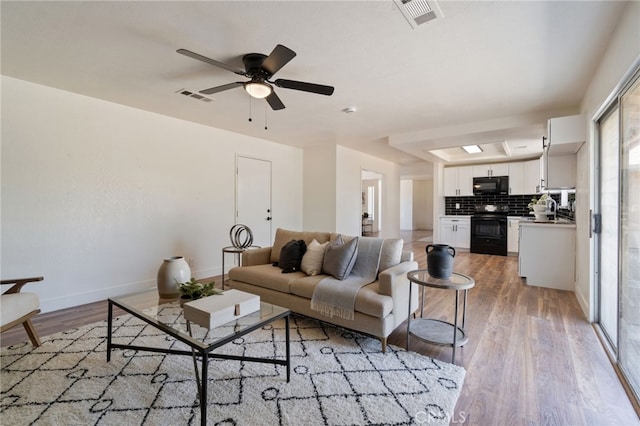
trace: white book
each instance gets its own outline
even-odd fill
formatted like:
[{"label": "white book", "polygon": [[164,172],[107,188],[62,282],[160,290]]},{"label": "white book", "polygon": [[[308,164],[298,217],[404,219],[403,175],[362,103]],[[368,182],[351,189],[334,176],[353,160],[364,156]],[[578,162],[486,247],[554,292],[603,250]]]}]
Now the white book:
[{"label": "white book", "polygon": [[195,300],[184,304],[184,316],[186,320],[191,321],[205,328],[211,329],[249,314],[260,310],[260,296],[238,290],[230,289],[219,295],[214,295]]}]

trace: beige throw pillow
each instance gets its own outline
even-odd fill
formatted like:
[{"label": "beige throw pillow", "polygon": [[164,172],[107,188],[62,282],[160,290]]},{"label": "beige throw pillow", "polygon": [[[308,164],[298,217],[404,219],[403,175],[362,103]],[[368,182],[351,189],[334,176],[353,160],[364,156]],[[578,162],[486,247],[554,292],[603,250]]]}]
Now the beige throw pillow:
[{"label": "beige throw pillow", "polygon": [[401,261],[402,251],[404,243],[403,239],[385,239],[383,242],[380,259],[379,266],[379,271],[381,272],[393,266],[398,265]]},{"label": "beige throw pillow", "polygon": [[301,271],[310,276],[316,275],[321,273],[322,266],[326,248],[329,242],[321,244],[314,238],[311,243],[307,246],[307,250],[302,258],[301,267]]}]

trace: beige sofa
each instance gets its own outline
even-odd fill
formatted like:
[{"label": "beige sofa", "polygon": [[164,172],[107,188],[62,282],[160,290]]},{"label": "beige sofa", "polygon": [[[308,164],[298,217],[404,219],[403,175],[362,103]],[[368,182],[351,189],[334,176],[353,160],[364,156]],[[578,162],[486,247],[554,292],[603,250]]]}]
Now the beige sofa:
[{"label": "beige sofa", "polygon": [[[355,319],[348,320],[335,316],[330,318],[310,308],[311,301],[316,285],[327,276],[323,274],[308,276],[304,272],[282,273],[282,269],[272,264],[279,259],[279,252],[286,242],[296,239],[303,239],[308,245],[315,238],[320,244],[332,240],[338,235],[327,232],[301,232],[285,230],[279,228],[272,247],[250,249],[243,253],[242,266],[232,268],[229,272],[228,287],[259,295],[263,301],[285,307],[294,312],[374,336],[380,339],[383,351],[386,351],[387,337],[407,318],[409,311],[409,282],[406,276],[407,272],[418,268],[418,264],[413,259],[413,252],[402,252],[402,240],[390,239],[384,241],[382,248],[380,267],[377,280],[363,287],[358,291],[355,302]],[[418,291],[413,283],[411,313],[418,309]]]}]

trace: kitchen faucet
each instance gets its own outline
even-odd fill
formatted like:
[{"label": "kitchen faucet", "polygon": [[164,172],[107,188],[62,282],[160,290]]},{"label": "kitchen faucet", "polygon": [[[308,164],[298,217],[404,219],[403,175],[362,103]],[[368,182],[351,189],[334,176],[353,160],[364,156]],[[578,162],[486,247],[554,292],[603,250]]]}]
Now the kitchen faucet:
[{"label": "kitchen faucet", "polygon": [[549,197],[548,202],[548,207],[549,209],[549,204],[552,204],[553,206],[553,210],[554,222],[557,221],[557,203],[553,198]]}]

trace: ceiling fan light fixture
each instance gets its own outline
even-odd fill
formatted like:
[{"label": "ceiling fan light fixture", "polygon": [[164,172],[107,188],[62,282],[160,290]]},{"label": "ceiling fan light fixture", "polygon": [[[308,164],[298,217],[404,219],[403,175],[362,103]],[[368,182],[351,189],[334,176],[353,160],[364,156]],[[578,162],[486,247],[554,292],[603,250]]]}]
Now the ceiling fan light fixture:
[{"label": "ceiling fan light fixture", "polygon": [[252,81],[254,80],[244,83],[244,88],[247,93],[251,96],[255,98],[262,99],[268,97],[273,91],[273,87],[265,82],[259,81]]}]

